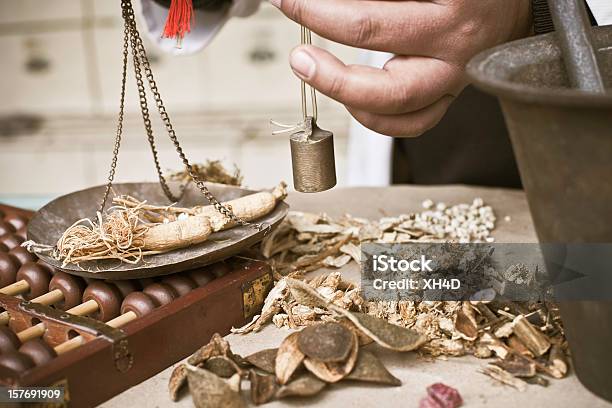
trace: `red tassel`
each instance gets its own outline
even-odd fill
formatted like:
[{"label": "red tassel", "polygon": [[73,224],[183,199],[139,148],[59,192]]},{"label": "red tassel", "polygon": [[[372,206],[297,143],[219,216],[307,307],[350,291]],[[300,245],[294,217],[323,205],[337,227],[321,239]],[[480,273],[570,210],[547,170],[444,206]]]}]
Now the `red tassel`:
[{"label": "red tassel", "polygon": [[162,37],[167,38],[176,38],[180,41],[191,29],[191,24],[193,17],[193,7],[192,0],[171,0],[171,2]]}]

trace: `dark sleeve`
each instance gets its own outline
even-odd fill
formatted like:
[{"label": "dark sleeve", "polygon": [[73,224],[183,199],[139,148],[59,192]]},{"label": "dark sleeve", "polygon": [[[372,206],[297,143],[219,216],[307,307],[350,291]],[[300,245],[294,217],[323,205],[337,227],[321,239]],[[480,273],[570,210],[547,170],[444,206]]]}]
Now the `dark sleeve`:
[{"label": "dark sleeve", "polygon": [[[551,14],[549,9],[547,0],[532,0],[531,4],[534,29],[534,34],[545,34],[554,31],[554,27]],[[595,26],[597,25],[596,21],[587,3],[585,1],[586,8],[592,25]]]}]

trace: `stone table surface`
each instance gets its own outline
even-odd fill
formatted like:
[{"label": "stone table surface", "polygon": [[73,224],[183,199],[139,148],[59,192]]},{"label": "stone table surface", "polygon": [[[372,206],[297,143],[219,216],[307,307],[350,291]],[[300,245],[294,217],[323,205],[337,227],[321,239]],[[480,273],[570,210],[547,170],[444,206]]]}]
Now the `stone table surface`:
[{"label": "stone table surface", "polygon": [[[334,384],[315,398],[277,401],[264,405],[271,408],[286,406],[357,407],[386,406],[417,407],[420,399],[426,394],[425,387],[437,381],[459,389],[466,407],[592,407],[612,407],[609,403],[597,397],[582,386],[573,373],[563,380],[551,380],[549,387],[529,386],[524,393],[498,383],[477,371],[485,362],[469,356],[457,358],[439,359],[426,359],[414,353],[400,353],[390,352],[374,345],[370,348],[383,362],[390,372],[402,381],[402,387],[384,387],[360,383]],[[448,204],[469,203],[476,197],[480,197],[495,210],[497,218],[496,228],[493,234],[497,242],[535,242],[536,238],[524,193],[520,191],[513,190],[459,186],[396,186],[384,188],[347,188],[311,195],[292,193],[287,200],[294,211],[324,212],[332,216],[346,214],[374,219],[422,210],[421,202],[427,198]],[[168,397],[167,386],[172,367],[102,404],[107,408],[139,406],[154,407],[189,407],[193,405],[190,397],[185,394],[177,404]],[[290,331],[267,325],[261,332],[247,335],[230,335],[226,337],[230,343],[234,352],[245,355],[267,348],[277,347]],[[346,278],[354,281],[359,279],[359,269],[352,263],[341,269]],[[202,344],[206,343],[208,339],[202,339]]]}]

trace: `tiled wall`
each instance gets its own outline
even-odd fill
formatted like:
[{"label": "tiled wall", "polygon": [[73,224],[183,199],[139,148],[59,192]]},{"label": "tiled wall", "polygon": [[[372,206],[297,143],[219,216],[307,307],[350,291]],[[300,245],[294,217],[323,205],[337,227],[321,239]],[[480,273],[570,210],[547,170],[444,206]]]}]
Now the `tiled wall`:
[{"label": "tiled wall", "polygon": [[[104,182],[112,149],[119,98],[122,31],[118,0],[19,0],[0,0],[0,196],[41,194],[54,195]],[[263,4],[259,12],[250,18],[230,21],[209,48],[194,56],[174,57],[164,54],[147,44],[157,82],[180,139],[192,161],[202,161],[207,158],[224,159],[228,164],[235,163],[242,169],[247,184],[253,187],[269,186],[281,179],[291,180],[288,136],[272,136],[269,119],[294,124],[299,118],[299,84],[287,65],[287,54],[299,38],[299,28],[268,4]],[[138,110],[133,79],[128,88],[125,139],[121,152],[117,180],[155,180],[155,174]],[[339,181],[343,180],[348,122],[348,114],[336,103],[320,96],[320,125],[334,131]],[[163,168],[180,168],[178,159],[160,124],[155,121]],[[348,63],[355,59],[355,50],[317,39],[317,44],[329,49]]]}]

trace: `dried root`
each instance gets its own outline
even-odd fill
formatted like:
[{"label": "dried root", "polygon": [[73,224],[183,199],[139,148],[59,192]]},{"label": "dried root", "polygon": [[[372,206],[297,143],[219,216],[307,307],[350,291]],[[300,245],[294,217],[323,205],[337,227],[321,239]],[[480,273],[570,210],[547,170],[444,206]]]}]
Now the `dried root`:
[{"label": "dried root", "polygon": [[[120,196],[113,199],[114,206],[109,209],[105,215],[97,213],[97,221],[82,219],[76,222],[65,231],[54,247],[38,244],[28,241],[23,245],[33,252],[48,252],[64,265],[97,260],[114,259],[133,264],[140,262],[144,256],[162,253],[204,242],[214,232],[229,228],[233,226],[229,219],[220,213],[212,206],[204,206],[189,208],[180,208],[173,206],[153,206],[129,196]],[[264,216],[273,210],[278,202],[286,197],[286,185],[282,183],[271,192],[260,192],[229,201],[223,204],[231,209],[237,217],[247,221],[252,221]]]}]

